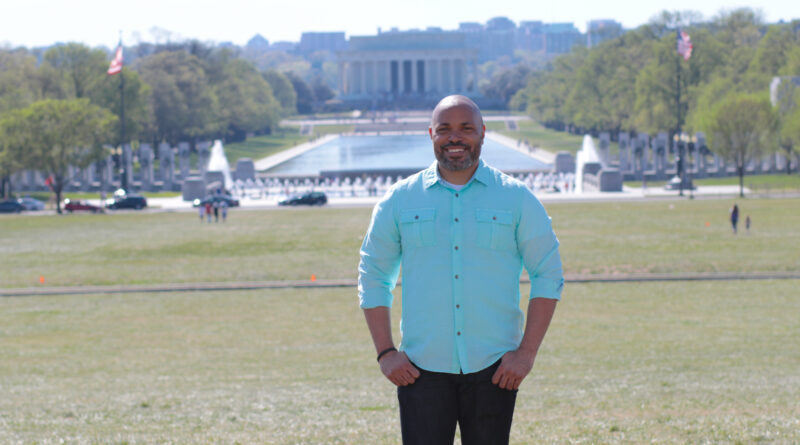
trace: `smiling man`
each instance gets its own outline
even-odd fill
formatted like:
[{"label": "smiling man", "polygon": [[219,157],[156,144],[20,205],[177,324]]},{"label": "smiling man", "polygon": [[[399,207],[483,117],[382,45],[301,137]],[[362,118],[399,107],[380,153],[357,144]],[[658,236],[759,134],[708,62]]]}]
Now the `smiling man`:
[{"label": "smiling man", "polygon": [[[374,208],[371,223],[362,245],[359,272],[359,298],[377,354],[380,370],[398,389],[403,444],[453,444],[456,425],[460,426],[462,444],[508,444],[517,390],[531,370],[563,288],[563,275],[557,240],[544,207],[524,185],[489,166],[479,159],[486,130],[478,106],[465,96],[447,96],[434,109],[429,130],[436,159],[430,167],[396,184]],[[401,344],[397,349],[393,341],[390,316],[394,288],[402,265],[402,287]],[[531,286],[526,316],[520,308],[519,278],[523,266],[530,276]]]}]

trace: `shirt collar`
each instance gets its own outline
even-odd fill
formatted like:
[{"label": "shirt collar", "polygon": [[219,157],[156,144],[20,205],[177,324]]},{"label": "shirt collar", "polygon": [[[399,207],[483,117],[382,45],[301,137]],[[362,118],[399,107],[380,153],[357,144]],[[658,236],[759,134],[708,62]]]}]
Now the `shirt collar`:
[{"label": "shirt collar", "polygon": [[[434,161],[429,167],[422,172],[423,187],[427,189],[440,181],[441,178],[438,171],[438,161]],[[482,159],[479,159],[479,165],[476,171],[470,181],[474,180],[486,185],[491,184],[493,177],[489,168]]]}]

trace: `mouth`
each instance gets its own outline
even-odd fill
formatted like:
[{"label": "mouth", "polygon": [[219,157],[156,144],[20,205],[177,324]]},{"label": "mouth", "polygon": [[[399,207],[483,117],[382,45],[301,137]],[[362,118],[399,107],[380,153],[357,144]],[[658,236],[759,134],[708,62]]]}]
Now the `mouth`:
[{"label": "mouth", "polygon": [[462,145],[446,145],[441,147],[442,149],[448,153],[460,153],[466,151],[466,147]]}]

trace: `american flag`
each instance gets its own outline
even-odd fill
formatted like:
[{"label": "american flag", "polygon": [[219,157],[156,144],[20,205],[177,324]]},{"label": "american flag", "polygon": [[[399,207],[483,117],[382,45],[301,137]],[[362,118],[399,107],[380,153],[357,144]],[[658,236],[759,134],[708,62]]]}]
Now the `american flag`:
[{"label": "american flag", "polygon": [[685,61],[688,61],[691,56],[693,48],[693,45],[690,39],[690,36],[685,32],[679,29],[677,32],[677,53],[682,56]]},{"label": "american flag", "polygon": [[110,76],[121,72],[123,65],[123,50],[121,42],[116,51],[114,59],[111,62],[107,72]]}]

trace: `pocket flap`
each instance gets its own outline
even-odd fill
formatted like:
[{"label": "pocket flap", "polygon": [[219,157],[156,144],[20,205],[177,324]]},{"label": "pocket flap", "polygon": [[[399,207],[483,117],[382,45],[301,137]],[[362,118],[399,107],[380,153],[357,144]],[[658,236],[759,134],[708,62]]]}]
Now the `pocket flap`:
[{"label": "pocket flap", "polygon": [[476,218],[478,222],[488,222],[508,225],[512,224],[513,217],[511,211],[500,210],[490,209],[476,209]]},{"label": "pocket flap", "polygon": [[401,210],[400,215],[400,223],[406,223],[428,221],[434,220],[435,216],[435,208],[423,208],[419,209],[411,209]]}]

